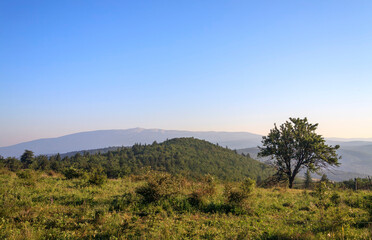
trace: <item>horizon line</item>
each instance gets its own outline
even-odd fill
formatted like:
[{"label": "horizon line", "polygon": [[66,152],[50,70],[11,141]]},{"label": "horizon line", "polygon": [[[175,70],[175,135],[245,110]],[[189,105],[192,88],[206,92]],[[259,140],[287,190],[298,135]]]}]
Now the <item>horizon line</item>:
[{"label": "horizon line", "polygon": [[[91,132],[108,131],[116,131],[135,130],[137,129],[142,130],[152,130],[173,131],[179,131],[190,132],[219,133],[247,133],[256,135],[261,136],[266,136],[264,135],[246,131],[223,131],[211,130],[207,131],[199,130],[189,130],[173,129],[153,128],[131,127],[133,128],[117,129],[104,129],[90,130],[78,132],[70,133],[63,135],[53,137],[49,137],[39,138],[27,141],[23,141],[18,143],[13,144],[4,146],[0,146],[0,148],[9,147],[25,143],[30,142],[41,140],[54,139],[72,135]],[[335,140],[347,142],[352,141],[363,141],[370,142],[372,141],[372,137],[354,137],[350,138],[344,137],[328,137],[322,136],[326,139],[331,140]]]}]

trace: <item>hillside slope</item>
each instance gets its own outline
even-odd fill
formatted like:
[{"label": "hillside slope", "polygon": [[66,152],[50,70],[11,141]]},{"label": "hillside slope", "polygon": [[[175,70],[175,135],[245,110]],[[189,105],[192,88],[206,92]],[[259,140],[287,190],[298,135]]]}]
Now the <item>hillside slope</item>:
[{"label": "hillside slope", "polygon": [[71,166],[81,169],[89,169],[98,165],[104,168],[109,177],[115,177],[122,175],[139,172],[143,167],[150,167],[154,170],[161,170],[169,172],[173,174],[182,174],[194,177],[210,174],[225,180],[239,180],[248,177],[255,179],[259,178],[263,179],[267,177],[271,174],[271,170],[267,165],[248,157],[241,156],[234,151],[211,143],[206,141],[193,138],[176,138],[160,143],[154,143],[150,145],[144,145],[136,144],[131,147],[121,147],[114,151],[110,151],[104,154],[100,153],[90,154],[88,152],[82,155],[78,153],[74,156],[70,157],[65,157],[62,162],[60,168]]}]

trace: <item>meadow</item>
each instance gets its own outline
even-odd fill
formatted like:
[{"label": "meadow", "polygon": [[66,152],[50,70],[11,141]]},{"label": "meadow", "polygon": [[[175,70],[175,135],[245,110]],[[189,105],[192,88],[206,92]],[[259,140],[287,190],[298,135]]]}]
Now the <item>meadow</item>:
[{"label": "meadow", "polygon": [[341,190],[326,182],[315,183],[312,190],[293,189],[277,186],[266,188],[255,187],[255,181],[249,179],[231,182],[218,180],[209,175],[195,179],[163,172],[148,171],[138,175],[131,175],[114,179],[102,179],[98,181],[88,176],[70,179],[61,174],[50,171],[20,170],[16,173],[1,168],[0,181],[0,239],[372,239],[372,195],[370,191],[362,190]]}]

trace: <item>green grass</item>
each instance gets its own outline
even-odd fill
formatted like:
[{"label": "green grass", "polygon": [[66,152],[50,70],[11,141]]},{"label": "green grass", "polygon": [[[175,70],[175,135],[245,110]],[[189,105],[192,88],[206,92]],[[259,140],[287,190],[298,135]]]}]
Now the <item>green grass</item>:
[{"label": "green grass", "polygon": [[[32,172],[25,174],[16,174],[2,169],[0,176],[0,239],[371,239],[371,226],[367,223],[372,221],[371,210],[371,192],[363,191],[336,190],[325,187],[317,191],[293,190],[282,188],[273,188],[267,189],[255,188],[246,192],[239,182],[225,184],[208,177],[197,181],[193,181],[160,173],[151,172],[147,175],[126,177],[113,180],[109,179],[101,186],[89,184],[85,178],[66,180],[62,175],[39,172]],[[228,202],[230,191],[241,192],[244,197],[239,200]],[[146,199],[142,196],[144,189],[157,196],[156,200]],[[191,201],[191,196],[197,197],[198,201]]]}]

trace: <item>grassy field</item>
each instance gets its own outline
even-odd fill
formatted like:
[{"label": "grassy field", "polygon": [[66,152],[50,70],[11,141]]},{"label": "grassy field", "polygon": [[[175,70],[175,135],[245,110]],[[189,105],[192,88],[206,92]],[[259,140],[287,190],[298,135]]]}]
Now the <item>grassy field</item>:
[{"label": "grassy field", "polygon": [[251,181],[230,183],[219,182],[208,176],[198,181],[191,181],[181,177],[176,177],[163,173],[150,173],[140,176],[133,176],[107,181],[99,186],[90,183],[84,178],[67,180],[61,175],[50,172],[38,172],[30,171],[14,173],[3,169],[0,174],[0,239],[371,239],[372,234],[371,221],[372,193],[365,191],[335,190],[323,184],[318,186],[313,190],[293,190],[282,188],[263,189],[254,187]]}]

